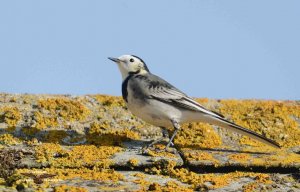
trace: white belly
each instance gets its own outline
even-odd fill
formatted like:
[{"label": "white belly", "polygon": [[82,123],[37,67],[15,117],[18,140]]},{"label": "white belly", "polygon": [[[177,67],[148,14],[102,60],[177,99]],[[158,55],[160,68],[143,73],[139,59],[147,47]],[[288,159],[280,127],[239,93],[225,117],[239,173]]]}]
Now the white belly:
[{"label": "white belly", "polygon": [[180,124],[184,123],[193,122],[203,122],[210,123],[208,117],[198,112],[191,111],[185,110],[181,110],[176,108],[171,105],[166,104],[155,100],[154,102],[153,100],[151,105],[147,105],[137,107],[136,105],[132,105],[128,103],[128,108],[132,113],[146,122],[156,126],[163,127],[173,127],[171,120],[174,120]]},{"label": "white belly", "polygon": [[172,127],[172,124],[171,119],[173,119],[181,123],[182,115],[181,111],[170,105],[161,102],[156,100],[148,100],[149,103],[141,101],[137,103],[136,101],[133,103],[129,96],[127,105],[129,110],[135,115],[150,124],[161,127]]}]

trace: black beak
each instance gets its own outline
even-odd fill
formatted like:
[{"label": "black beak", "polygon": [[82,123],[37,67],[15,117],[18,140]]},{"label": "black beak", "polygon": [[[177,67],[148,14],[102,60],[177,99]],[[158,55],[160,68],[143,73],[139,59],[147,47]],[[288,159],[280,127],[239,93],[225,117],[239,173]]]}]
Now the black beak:
[{"label": "black beak", "polygon": [[109,57],[107,58],[111,60],[113,60],[111,61],[118,63],[122,61],[117,58]]}]

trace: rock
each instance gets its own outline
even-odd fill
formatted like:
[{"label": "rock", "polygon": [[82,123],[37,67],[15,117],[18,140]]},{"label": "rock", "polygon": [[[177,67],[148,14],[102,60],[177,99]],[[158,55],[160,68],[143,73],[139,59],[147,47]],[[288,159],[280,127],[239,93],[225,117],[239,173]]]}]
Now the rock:
[{"label": "rock", "polygon": [[[182,125],[182,129],[174,141],[175,147],[163,152],[164,144],[156,144],[152,149],[142,150],[152,140],[159,139],[162,135],[162,130],[157,127],[150,125],[135,117],[128,111],[121,97],[98,95],[75,96],[67,95],[49,95],[7,94],[1,93],[0,98],[0,158],[0,191],[14,191],[18,190],[31,191],[41,190],[47,191],[175,191],[209,190],[214,191],[252,191],[256,190],[275,191],[299,191],[300,145],[300,131],[299,127],[300,111],[299,102],[291,101],[224,100],[196,99],[199,103],[210,109],[223,114],[226,118],[278,142],[283,147],[279,151],[263,144],[230,132],[218,127],[202,123],[190,123]],[[167,129],[171,134],[173,129]]]}]

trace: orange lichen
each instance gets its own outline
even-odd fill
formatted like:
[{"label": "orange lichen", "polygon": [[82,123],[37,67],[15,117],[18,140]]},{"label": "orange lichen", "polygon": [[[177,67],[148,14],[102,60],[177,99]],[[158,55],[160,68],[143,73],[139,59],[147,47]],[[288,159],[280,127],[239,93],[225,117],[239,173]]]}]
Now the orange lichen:
[{"label": "orange lichen", "polygon": [[211,125],[203,123],[189,123],[183,125],[181,130],[178,133],[174,140],[175,145],[179,146],[181,148],[214,148],[219,146],[222,142],[220,137],[214,130]]},{"label": "orange lichen", "polygon": [[109,167],[111,163],[109,157],[118,152],[122,150],[120,147],[106,146],[102,146],[98,147],[93,145],[83,145],[75,146],[70,149],[63,149],[60,145],[56,144],[49,143],[45,143],[36,147],[35,152],[36,150],[36,157],[38,162],[44,163],[48,163],[54,167],[72,167],[76,168],[85,167],[94,167],[92,166],[101,167]]},{"label": "orange lichen", "polygon": [[102,123],[92,123],[90,128],[87,134],[87,141],[92,144],[103,145],[101,146],[107,145],[105,146],[116,145],[121,146],[123,141],[134,140],[139,139],[140,137],[138,133],[128,129],[116,129],[112,128],[109,122],[107,121],[106,121]]},{"label": "orange lichen", "polygon": [[[300,131],[298,122],[294,119],[300,117],[300,105],[293,103],[286,102],[268,101],[261,101],[245,100],[241,101],[237,100],[221,100],[220,112],[228,117],[236,123],[240,125],[248,128],[252,130],[278,142],[284,147],[291,147],[300,145]],[[242,139],[241,142],[252,146],[263,146],[263,144],[249,139]]]},{"label": "orange lichen", "polygon": [[18,108],[16,107],[9,106],[5,106],[5,107],[0,108],[0,122],[3,122],[7,124],[8,126],[8,128],[14,128],[22,118],[22,116]]}]

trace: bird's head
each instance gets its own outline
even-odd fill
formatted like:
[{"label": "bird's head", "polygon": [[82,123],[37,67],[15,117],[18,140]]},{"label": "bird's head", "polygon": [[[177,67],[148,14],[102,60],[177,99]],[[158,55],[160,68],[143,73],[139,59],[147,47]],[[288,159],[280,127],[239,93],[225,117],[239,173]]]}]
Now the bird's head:
[{"label": "bird's head", "polygon": [[140,58],[136,56],[132,55],[123,55],[117,58],[108,57],[108,58],[118,64],[118,66],[122,75],[123,81],[128,75],[133,74],[145,74],[150,72],[147,66],[144,61]]}]

